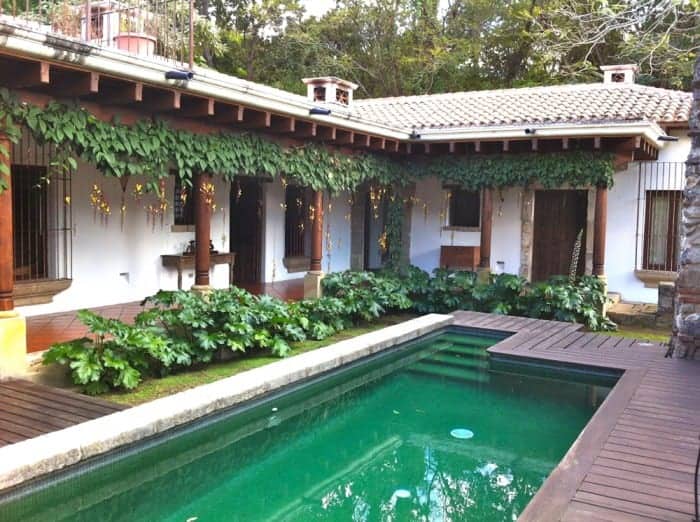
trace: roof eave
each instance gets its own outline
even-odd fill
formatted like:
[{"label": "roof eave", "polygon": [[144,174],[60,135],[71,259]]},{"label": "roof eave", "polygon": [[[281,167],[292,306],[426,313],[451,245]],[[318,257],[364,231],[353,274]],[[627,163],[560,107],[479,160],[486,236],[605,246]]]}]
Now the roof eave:
[{"label": "roof eave", "polygon": [[[174,65],[147,60],[117,51],[98,47],[68,39],[33,31],[0,21],[0,32],[4,37],[1,47],[16,57],[26,57],[58,64],[68,67],[84,69],[115,77],[157,86],[177,89],[187,93],[288,116],[347,129],[352,131],[395,140],[407,140],[408,130],[370,121],[345,113],[315,116],[309,114],[310,109],[318,105],[295,95],[285,96],[252,82],[210,71],[196,69],[194,78],[185,83],[165,79],[165,72],[173,69]],[[55,52],[60,45],[61,53]]]},{"label": "roof eave", "polygon": [[640,121],[634,122],[611,122],[588,124],[570,124],[544,125],[526,124],[514,126],[490,127],[480,127],[453,129],[424,129],[420,131],[420,142],[429,142],[509,140],[521,140],[537,138],[578,138],[643,136],[660,148],[666,144],[658,138],[667,134],[656,122]]}]

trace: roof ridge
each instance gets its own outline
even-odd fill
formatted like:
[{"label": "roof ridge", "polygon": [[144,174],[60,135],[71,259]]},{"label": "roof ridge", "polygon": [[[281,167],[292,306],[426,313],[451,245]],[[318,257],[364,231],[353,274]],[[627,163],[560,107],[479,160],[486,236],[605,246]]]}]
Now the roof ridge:
[{"label": "roof ridge", "polygon": [[448,97],[468,96],[479,97],[491,96],[495,94],[520,93],[526,94],[532,92],[555,91],[570,91],[603,90],[609,89],[618,90],[628,89],[633,90],[653,91],[667,95],[693,96],[691,92],[656,87],[637,84],[609,83],[582,83],[578,84],[559,84],[540,86],[516,87],[501,89],[492,89],[448,92],[442,93],[386,97],[355,99],[352,105],[368,105],[374,103],[387,103],[393,101],[409,103],[426,99],[433,100]]}]

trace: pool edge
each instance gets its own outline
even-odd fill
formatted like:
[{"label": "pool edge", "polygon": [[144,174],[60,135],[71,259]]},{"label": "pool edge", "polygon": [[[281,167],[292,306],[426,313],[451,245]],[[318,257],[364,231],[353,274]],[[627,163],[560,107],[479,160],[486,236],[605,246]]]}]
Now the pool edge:
[{"label": "pool edge", "polygon": [[449,326],[455,321],[452,315],[429,314],[285,359],[226,378],[83,423],[0,448],[0,495],[23,484],[126,445],[134,443],[284,387],[391,348]]}]

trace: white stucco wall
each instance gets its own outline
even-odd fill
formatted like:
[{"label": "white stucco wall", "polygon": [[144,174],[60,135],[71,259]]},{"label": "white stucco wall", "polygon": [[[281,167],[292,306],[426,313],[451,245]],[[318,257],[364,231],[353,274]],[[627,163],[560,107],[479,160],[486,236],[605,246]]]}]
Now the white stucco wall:
[{"label": "white stucco wall", "polygon": [[[130,180],[126,193],[126,210],[123,229],[120,216],[121,188],[118,180],[103,176],[91,165],[81,164],[72,181],[71,207],[73,224],[72,239],[72,283],[69,289],[55,296],[52,303],[17,308],[26,316],[139,300],[161,289],[177,289],[177,272],[161,266],[160,255],[181,253],[194,236],[194,232],[172,232],[173,216],[172,206],[174,182],[172,178],[167,181],[166,190],[169,206],[164,215],[162,225],[159,217],[154,225],[148,218],[144,207],[158,198],[152,194],[145,195],[138,201],[131,192],[139,179]],[[218,251],[228,251],[229,239],[228,206],[229,190],[228,184],[215,177],[217,210],[212,217],[212,239]],[[98,184],[111,207],[111,215],[105,220],[90,206],[90,194],[94,184]],[[211,274],[211,284],[215,287],[228,287],[228,265],[213,267]],[[194,282],[193,270],[183,271],[183,288],[189,288]]]},{"label": "white stucco wall", "polygon": [[[265,282],[285,281],[304,277],[305,272],[288,272],[283,263],[285,248],[285,236],[284,211],[285,191],[281,180],[277,179],[264,185],[265,215],[263,241],[264,246],[263,261],[263,278]],[[323,257],[322,268],[325,273],[350,269],[350,209],[349,198],[347,194],[343,194],[330,198],[330,209],[327,193],[325,201]]]},{"label": "white stucco wall", "polygon": [[[412,210],[411,222],[412,226],[411,234],[410,257],[411,263],[429,272],[439,266],[440,256],[440,247],[444,245],[459,246],[478,246],[480,242],[480,231],[456,231],[443,228],[447,221],[446,192],[442,187],[442,182],[435,178],[422,179],[416,184],[415,201]],[[495,271],[503,267],[503,272],[518,273],[520,261],[520,189],[511,188],[495,193],[492,238],[491,268]]]},{"label": "white stucco wall", "polygon": [[[637,210],[639,194],[639,162],[630,163],[627,170],[616,174],[614,186],[609,190],[608,201],[606,252],[606,271],[609,291],[620,293],[624,301],[656,303],[658,295],[657,288],[645,288],[644,283],[635,276],[635,253],[637,248],[641,254],[644,222],[643,209],[637,226],[638,215]],[[679,142],[668,142],[659,154],[658,162],[686,162],[690,149],[690,139],[685,132],[671,132],[671,134],[679,137]],[[670,178],[649,179],[646,189],[677,189],[681,187],[670,185]]]}]

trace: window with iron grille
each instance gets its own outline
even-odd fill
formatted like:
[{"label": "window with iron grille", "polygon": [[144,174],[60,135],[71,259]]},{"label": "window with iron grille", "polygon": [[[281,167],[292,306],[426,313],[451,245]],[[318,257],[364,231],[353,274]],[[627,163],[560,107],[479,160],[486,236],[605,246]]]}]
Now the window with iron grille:
[{"label": "window with iron grille", "polygon": [[644,242],[642,269],[651,270],[676,271],[678,258],[679,244],[679,231],[682,191],[676,190],[646,190]]},{"label": "window with iron grille", "polygon": [[677,271],[680,248],[680,226],[683,190],[685,183],[685,164],[681,162],[640,162],[638,184],[636,268],[642,270],[672,272]]},{"label": "window with iron grille", "polygon": [[186,186],[178,175],[175,175],[175,182],[173,208],[174,212],[174,224],[190,226],[195,224],[194,215],[194,199],[192,196],[192,192],[191,187]]},{"label": "window with iron grille", "polygon": [[306,254],[305,246],[306,226],[306,213],[308,206],[306,190],[300,187],[289,185],[286,187],[285,200],[285,257],[300,257]]},{"label": "window with iron grille", "polygon": [[478,228],[480,225],[480,192],[455,188],[450,189],[450,195],[448,219],[448,225],[452,227],[459,227]]},{"label": "window with iron grille", "polygon": [[72,279],[72,231],[71,172],[50,168],[55,156],[52,145],[36,143],[28,129],[22,128],[20,139],[12,145],[11,177],[13,214],[13,253],[14,275],[16,283],[33,283]]}]

